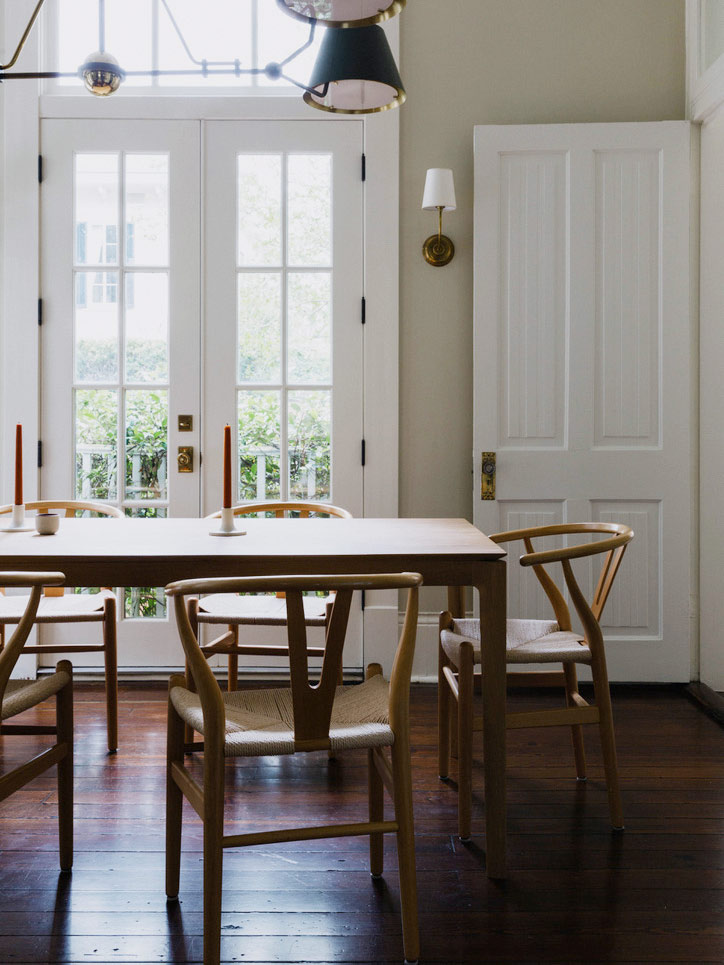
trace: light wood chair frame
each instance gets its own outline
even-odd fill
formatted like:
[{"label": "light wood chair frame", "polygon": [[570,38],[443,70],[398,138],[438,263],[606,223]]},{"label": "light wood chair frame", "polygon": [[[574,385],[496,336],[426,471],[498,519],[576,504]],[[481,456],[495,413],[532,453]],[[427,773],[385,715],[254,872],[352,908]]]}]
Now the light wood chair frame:
[{"label": "light wood chair frame", "polygon": [[[572,630],[570,611],[562,593],[546,569],[546,564],[560,563],[567,588],[583,627],[585,640],[590,651],[595,704],[590,704],[579,693],[575,661],[564,662],[562,672],[508,672],[508,683],[526,686],[562,685],[565,690],[565,708],[506,714],[506,728],[518,728],[567,725],[571,727],[576,773],[579,780],[587,779],[582,724],[598,724],[601,743],[611,823],[614,829],[622,830],[624,823],[618,774],[616,746],[604,643],[600,619],[627,546],[635,534],[623,524],[587,522],[536,527],[494,534],[489,539],[498,544],[522,541],[527,552],[518,560],[523,567],[531,566],[552,607],[560,630]],[[469,840],[471,832],[473,733],[482,730],[482,718],[474,715],[475,648],[485,646],[483,626],[482,641],[464,640],[460,647],[459,667],[454,666],[440,643],[438,650],[438,745],[440,778],[448,778],[450,757],[458,757],[458,828],[461,839]],[[590,606],[574,575],[571,560],[606,554]],[[532,541],[549,536],[602,535],[606,538],[587,543],[536,552]],[[440,614],[439,631],[452,628],[453,619],[449,611]]]},{"label": "light wood chair frame", "polygon": [[[56,694],[56,726],[0,723],[0,736],[13,735],[55,735],[55,744],[0,777],[0,802],[53,766],[57,765],[58,799],[59,854],[61,871],[70,871],[73,861],[73,706],[72,665],[67,661],[59,661],[55,671],[65,671],[71,679]],[[44,586],[61,586],[65,579],[64,574],[55,572],[35,573],[8,572],[0,574],[0,582],[5,586],[32,589],[23,614],[0,655],[0,709],[2,706],[9,679],[34,623]]]},{"label": "light wood chair frame", "polygon": [[[43,644],[26,646],[23,652],[36,654],[43,653],[102,653],[104,658],[107,725],[107,743],[109,752],[114,753],[118,747],[118,705],[117,634],[117,604],[115,596],[105,600],[102,608],[93,613],[78,615],[71,618],[43,619],[42,623],[74,623],[97,622],[102,623],[102,644]],[[63,510],[66,518],[73,518],[77,512],[89,512],[112,518],[124,518],[123,512],[116,507],[99,502],[75,500],[39,500],[26,503],[26,510],[40,512]],[[3,646],[6,622],[0,615],[0,653]],[[63,596],[64,589],[52,587],[45,596]],[[0,515],[11,513],[12,505],[0,506]],[[102,587],[112,591],[113,587]]]},{"label": "light wood chair frame", "polygon": [[[207,658],[214,655],[226,655],[228,660],[227,688],[230,692],[238,688],[238,676],[239,656],[259,656],[284,657],[289,652],[285,646],[276,645],[260,645],[239,643],[239,627],[246,624],[241,617],[238,621],[229,621],[226,631],[208,643],[201,646],[201,651]],[[340,507],[328,503],[308,501],[268,501],[242,504],[233,507],[234,516],[247,516],[260,513],[274,513],[275,518],[283,518],[291,512],[298,512],[301,518],[308,518],[313,515],[334,518],[352,518],[352,514]],[[198,639],[198,626],[203,624],[212,625],[220,621],[208,618],[199,607],[199,598],[191,598],[187,603],[190,622]],[[324,647],[309,647],[309,656],[324,657]],[[209,515],[208,519],[221,518],[221,510]],[[325,624],[329,618],[330,608],[328,603]]]},{"label": "light wood chair frame", "polygon": [[[198,783],[184,764],[184,724],[169,696],[166,851],[166,888],[169,899],[177,898],[179,891],[182,803],[185,796],[203,821],[204,885],[204,964],[217,965],[220,954],[222,849],[290,841],[361,835],[370,836],[370,866],[373,877],[383,873],[383,834],[393,832],[397,835],[404,951],[406,962],[418,960],[419,948],[409,732],[409,690],[417,626],[419,574],[342,575],[189,580],[168,585],[165,592],[173,598],[181,640],[202,707],[204,726],[203,784]],[[185,596],[219,592],[285,592],[289,662],[293,703],[295,751],[330,750],[329,728],[351,601],[354,590],[408,589],[406,615],[390,678],[389,721],[395,739],[388,756],[380,746],[369,750],[368,822],[296,828],[232,835],[224,835],[224,771],[225,710],[221,690],[199,646],[185,603]],[[326,646],[319,684],[310,685],[302,593],[333,590],[335,596],[326,632]],[[394,820],[384,820],[384,788],[390,793],[394,804]],[[173,675],[168,688],[187,687],[184,676]],[[378,663],[367,667],[368,678],[382,672]]]}]

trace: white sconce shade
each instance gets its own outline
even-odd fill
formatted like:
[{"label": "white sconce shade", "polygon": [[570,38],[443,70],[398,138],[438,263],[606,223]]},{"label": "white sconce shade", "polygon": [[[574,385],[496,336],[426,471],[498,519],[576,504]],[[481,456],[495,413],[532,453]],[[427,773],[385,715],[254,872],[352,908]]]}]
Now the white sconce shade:
[{"label": "white sconce shade", "polygon": [[436,210],[441,207],[445,211],[451,211],[456,210],[456,200],[453,173],[451,169],[435,168],[427,170],[427,174],[422,204],[422,210]]}]

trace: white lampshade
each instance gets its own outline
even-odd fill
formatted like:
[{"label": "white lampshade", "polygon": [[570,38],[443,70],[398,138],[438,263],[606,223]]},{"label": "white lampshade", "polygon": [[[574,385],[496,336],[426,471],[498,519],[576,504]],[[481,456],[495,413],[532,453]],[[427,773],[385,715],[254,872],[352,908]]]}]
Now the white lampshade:
[{"label": "white lampshade", "polygon": [[432,168],[427,171],[422,207],[423,210],[436,210],[441,207],[446,211],[452,211],[456,209],[456,200],[453,173],[451,169]]}]

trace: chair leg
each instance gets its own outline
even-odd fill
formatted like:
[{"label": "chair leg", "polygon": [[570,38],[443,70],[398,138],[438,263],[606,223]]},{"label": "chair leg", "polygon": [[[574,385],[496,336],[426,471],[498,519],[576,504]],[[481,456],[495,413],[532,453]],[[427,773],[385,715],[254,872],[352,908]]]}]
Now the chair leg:
[{"label": "chair leg", "polygon": [[71,673],[71,682],[59,691],[56,697],[56,722],[57,742],[66,746],[66,755],[57,765],[59,838],[59,855],[61,871],[70,871],[73,863],[73,756],[74,749],[73,730],[73,697],[72,666],[69,661],[60,661],[55,669]]},{"label": "chair leg", "polygon": [[[375,764],[375,755],[382,752],[378,749],[368,749],[368,790],[369,818],[370,822],[376,822],[384,820],[384,788],[382,780]],[[370,838],[370,873],[373,878],[378,878],[382,876],[384,868],[384,846],[382,833],[371,833]]]},{"label": "chair leg", "polygon": [[114,597],[105,601],[103,627],[105,674],[108,751],[112,753],[116,752],[118,747],[118,701],[116,601]]},{"label": "chair leg", "polygon": [[[191,597],[187,603],[187,611],[190,624],[195,637],[199,640],[198,607],[199,603],[198,599]],[[195,693],[196,687],[193,678],[188,660],[185,660],[185,673],[186,687]],[[194,735],[194,731],[189,725],[185,725],[184,734],[186,743],[193,743]]]},{"label": "chair leg", "polygon": [[403,940],[405,962],[417,962],[419,955],[419,934],[414,829],[409,740],[399,738],[399,734],[391,750],[392,766],[394,786],[394,802],[395,818],[398,826],[397,837]]},{"label": "chair leg", "polygon": [[[571,731],[577,777],[578,781],[586,781],[586,765],[583,732],[582,725],[571,725]],[[572,695],[578,692],[576,665],[572,663],[564,663],[563,668],[566,684],[566,706],[571,707],[575,706]]]},{"label": "chair leg", "polygon": [[[238,653],[230,653],[228,657],[228,673],[227,688],[229,692],[238,690]],[[229,625],[228,630],[233,634],[232,647],[238,647],[239,631],[238,625]]]},{"label": "chair leg", "polygon": [[443,667],[449,663],[443,650],[439,646],[438,659],[438,769],[439,777],[443,780],[447,779],[449,772],[450,744],[450,710],[451,696],[448,682],[443,672]]},{"label": "chair leg", "polygon": [[[183,766],[184,752],[184,723],[169,698],[168,705],[167,732],[167,774],[166,797],[166,894],[169,899],[177,898],[179,891],[181,844],[183,809],[183,794],[171,775],[171,766],[174,762]],[[174,684],[172,678],[169,688]]]},{"label": "chair leg", "polygon": [[203,916],[204,925],[203,954],[204,965],[219,965],[220,957],[222,882],[223,854],[222,840],[223,835],[224,773],[224,760],[220,749],[210,753],[208,741],[204,756],[204,771],[203,846],[204,859],[203,878],[204,885]]},{"label": "chair leg", "polygon": [[615,830],[623,830],[624,824],[619,782],[615,738],[611,700],[606,667],[602,660],[597,661],[594,656],[592,668],[595,698],[599,711],[599,729],[607,788],[610,817],[612,826]]},{"label": "chair leg", "polygon": [[472,644],[467,640],[461,644],[458,683],[459,690],[458,711],[458,812],[459,837],[464,841],[470,840],[471,831],[473,738],[474,653]]}]

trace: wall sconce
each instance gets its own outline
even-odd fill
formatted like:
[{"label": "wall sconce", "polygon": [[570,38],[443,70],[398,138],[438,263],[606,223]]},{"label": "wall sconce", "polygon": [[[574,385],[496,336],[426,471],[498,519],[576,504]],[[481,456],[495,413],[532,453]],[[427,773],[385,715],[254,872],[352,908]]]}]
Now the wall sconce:
[{"label": "wall sconce", "polygon": [[423,254],[426,261],[432,266],[439,267],[447,265],[453,258],[455,251],[454,245],[451,239],[442,234],[442,216],[444,211],[456,211],[456,199],[454,185],[453,173],[451,169],[434,168],[427,171],[422,207],[423,210],[438,210],[438,233],[427,238],[423,245]]}]

